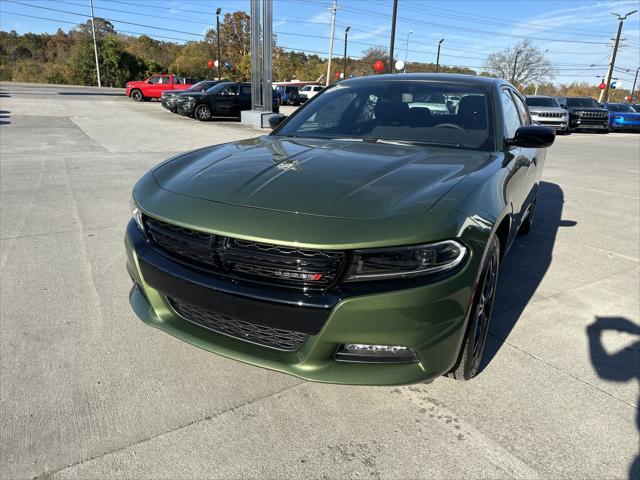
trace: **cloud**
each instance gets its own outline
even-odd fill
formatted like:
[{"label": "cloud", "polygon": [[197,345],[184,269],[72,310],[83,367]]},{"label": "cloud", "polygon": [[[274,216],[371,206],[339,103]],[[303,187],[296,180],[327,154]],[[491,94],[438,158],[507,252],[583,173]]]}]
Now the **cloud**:
[{"label": "cloud", "polygon": [[330,22],[331,16],[328,10],[326,10],[312,16],[310,20],[311,23],[321,24],[325,24]]},{"label": "cloud", "polygon": [[278,28],[284,25],[288,22],[286,18],[281,19],[273,23],[273,28]]},{"label": "cloud", "polygon": [[359,32],[355,33],[350,36],[352,40],[363,40],[371,38],[379,35],[388,31],[390,27],[386,26],[381,26],[372,31],[368,32]]}]

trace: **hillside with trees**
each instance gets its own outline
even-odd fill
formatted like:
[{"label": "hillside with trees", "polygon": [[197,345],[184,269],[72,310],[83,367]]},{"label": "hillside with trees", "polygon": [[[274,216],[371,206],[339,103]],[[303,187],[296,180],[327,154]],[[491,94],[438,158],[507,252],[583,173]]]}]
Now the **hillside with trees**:
[{"label": "hillside with trees", "polygon": [[[155,73],[169,73],[202,79],[214,78],[218,71],[207,67],[208,60],[216,59],[217,37],[215,29],[209,29],[201,41],[192,41],[183,44],[155,39],[145,35],[135,37],[118,32],[110,21],[96,17],[96,27],[102,82],[104,86],[123,87],[126,81],[146,78]],[[91,23],[87,21],[66,32],[60,29],[54,34],[18,33],[0,31],[0,80],[60,84],[97,85]],[[588,95],[597,97],[599,93],[597,86],[584,83],[573,83],[566,85],[554,85],[547,80],[553,76],[553,67],[546,59],[542,69],[533,68],[540,59],[540,53],[527,42],[505,50],[488,54],[485,72],[477,72],[465,67],[440,66],[439,72],[502,76],[511,71],[514,48],[525,49],[527,54],[521,56],[515,83],[525,93],[533,93],[532,79],[540,70],[545,80],[539,88],[539,94],[558,95]],[[220,44],[224,78],[246,81],[250,79],[250,16],[245,12],[237,11],[225,15],[220,25]],[[327,60],[319,55],[286,50],[278,46],[275,34],[273,40],[273,81],[304,80],[317,80],[327,73]],[[367,48],[358,58],[348,58],[347,75],[359,76],[374,74],[373,64],[378,58],[388,63],[388,51],[379,47]],[[409,62],[407,72],[435,72],[436,66],[432,63]],[[335,73],[343,70],[343,58],[335,51],[332,67],[331,81],[336,80]],[[621,101],[629,90],[612,90],[611,101]]]}]

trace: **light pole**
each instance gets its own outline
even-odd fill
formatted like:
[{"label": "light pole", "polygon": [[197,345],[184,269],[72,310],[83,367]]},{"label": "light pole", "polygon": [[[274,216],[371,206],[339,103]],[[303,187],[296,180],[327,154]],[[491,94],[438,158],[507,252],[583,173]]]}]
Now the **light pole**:
[{"label": "light pole", "polygon": [[221,12],[221,8],[217,8],[216,13],[216,27],[217,47],[217,51],[218,73],[218,80],[221,80],[221,68],[220,47],[220,31],[219,26],[220,28],[219,20],[219,16]]},{"label": "light pole", "polygon": [[539,66],[536,80],[536,84],[535,88],[534,95],[537,95],[538,93],[539,84],[542,65],[544,62],[544,58],[545,54],[550,50],[546,49],[542,54],[542,57]]},{"label": "light pole", "polygon": [[518,50],[515,55],[514,64],[512,74],[511,83],[513,84],[515,81],[516,73],[517,61],[520,54],[521,52],[522,54],[522,50]]},{"label": "light pole", "polygon": [[393,5],[392,22],[391,29],[390,48],[389,69],[389,73],[393,73],[394,63],[393,61],[394,51],[395,34],[397,13],[398,0],[393,0]]},{"label": "light pole", "polygon": [[90,0],[91,19],[92,27],[92,33],[93,37],[94,49],[96,68],[97,79],[98,87],[101,87],[101,78],[99,66],[99,61],[97,45],[95,29],[94,11],[93,6],[93,0]]},{"label": "light pole", "polygon": [[406,40],[405,57],[405,65],[403,71],[403,73],[406,73],[407,68],[408,54],[409,39],[410,35],[412,35],[413,32],[410,29],[407,34]]},{"label": "light pole", "polygon": [[438,43],[437,55],[436,68],[436,73],[440,72],[439,71],[439,64],[441,45],[445,39],[443,37]]},{"label": "light pole", "polygon": [[638,76],[639,70],[640,72],[640,66],[636,71],[636,72],[633,84],[630,95],[630,99],[629,103],[633,103],[634,101],[634,93]]},{"label": "light pole", "polygon": [[345,30],[344,51],[343,72],[343,78],[347,79],[347,72],[346,74],[347,68],[347,53],[348,37],[348,33],[350,29],[350,26],[347,26]]},{"label": "light pole", "polygon": [[609,99],[609,91],[611,79],[612,76],[620,40],[623,24],[625,19],[631,15],[637,12],[637,10],[635,10],[625,14],[624,16],[614,13],[611,14],[618,17],[619,24],[616,37],[612,55],[605,84],[605,89],[601,91],[599,99],[599,103],[603,103],[603,96],[604,98],[604,103],[607,103]]},{"label": "light pole", "polygon": [[327,69],[325,85],[328,86],[332,77],[331,76],[331,71],[333,51],[334,34],[335,28],[335,24],[336,12],[338,8],[337,5],[337,0],[333,0],[332,13],[331,33],[329,47],[329,55]]}]

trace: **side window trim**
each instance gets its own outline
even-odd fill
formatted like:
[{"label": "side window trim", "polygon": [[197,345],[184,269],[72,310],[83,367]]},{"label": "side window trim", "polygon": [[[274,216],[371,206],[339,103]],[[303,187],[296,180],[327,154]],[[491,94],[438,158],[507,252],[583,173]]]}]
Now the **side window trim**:
[{"label": "side window trim", "polygon": [[518,109],[509,87],[503,86],[500,90],[500,99],[502,114],[502,120],[504,132],[504,139],[512,138],[507,130],[507,126],[506,119],[507,121],[506,113],[504,108],[503,99],[503,95],[507,95],[506,96],[512,104],[517,116],[519,125],[522,126],[522,123]]},{"label": "side window trim", "polygon": [[532,121],[525,101],[521,97],[518,92],[512,89],[509,89],[510,92],[520,116],[520,120],[521,126],[525,126],[532,125]]}]

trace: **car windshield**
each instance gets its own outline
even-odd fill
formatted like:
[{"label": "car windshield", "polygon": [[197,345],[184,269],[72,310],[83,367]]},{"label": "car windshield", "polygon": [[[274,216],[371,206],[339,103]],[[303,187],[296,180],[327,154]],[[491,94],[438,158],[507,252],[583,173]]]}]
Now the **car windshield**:
[{"label": "car windshield", "polygon": [[206,90],[206,93],[216,93],[220,91],[224,88],[230,84],[231,83],[219,83],[211,87]]},{"label": "car windshield", "polygon": [[635,111],[630,105],[622,104],[608,104],[607,107],[608,110],[616,112],[622,112],[635,113]]},{"label": "car windshield", "polygon": [[528,106],[551,107],[559,107],[559,106],[555,99],[551,97],[526,97],[526,103]]},{"label": "car windshield", "polygon": [[[275,135],[369,141],[391,141],[474,149],[493,150],[492,118],[491,109],[485,90],[461,84],[443,84],[438,82],[390,80],[349,84],[338,84],[325,90],[315,101],[303,108],[277,131]],[[457,102],[445,101],[452,97],[459,97]]]},{"label": "car windshield", "polygon": [[600,108],[600,105],[592,98],[567,98],[566,105],[569,107],[581,107],[596,108]]},{"label": "car windshield", "polygon": [[211,84],[211,82],[209,81],[202,81],[200,82],[199,82],[190,87],[189,90],[199,91],[208,88]]}]

